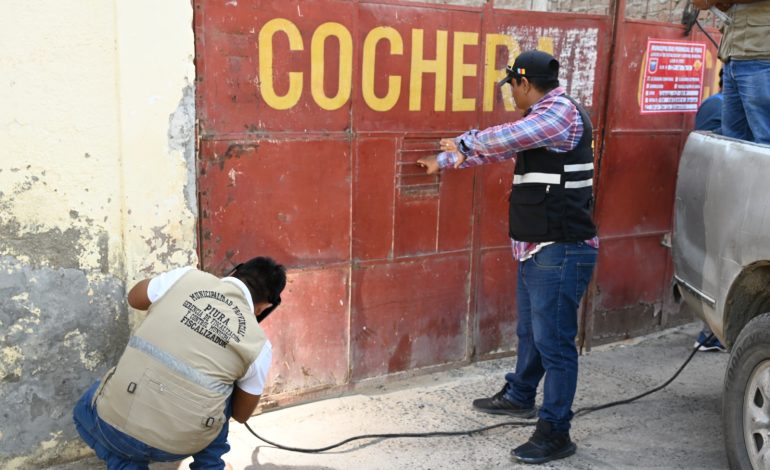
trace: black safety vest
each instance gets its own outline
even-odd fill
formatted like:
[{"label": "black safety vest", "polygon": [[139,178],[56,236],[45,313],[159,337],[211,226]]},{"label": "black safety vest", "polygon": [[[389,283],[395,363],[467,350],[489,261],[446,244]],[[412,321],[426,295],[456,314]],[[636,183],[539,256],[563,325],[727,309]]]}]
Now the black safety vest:
[{"label": "black safety vest", "polygon": [[509,234],[513,240],[535,242],[565,242],[592,239],[596,234],[596,229],[592,220],[594,168],[592,142],[592,127],[590,119],[582,107],[571,97],[565,95],[576,107],[583,122],[583,133],[577,145],[573,150],[561,153],[550,151],[543,147],[520,152],[515,165],[514,179],[509,200]]}]

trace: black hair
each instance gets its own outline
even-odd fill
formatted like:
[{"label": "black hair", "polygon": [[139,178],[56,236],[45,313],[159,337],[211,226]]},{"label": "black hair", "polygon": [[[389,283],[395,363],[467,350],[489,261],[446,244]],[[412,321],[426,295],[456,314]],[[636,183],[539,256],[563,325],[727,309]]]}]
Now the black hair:
[{"label": "black hair", "polygon": [[256,319],[260,322],[266,318],[281,302],[280,294],[284,290],[286,283],[286,271],[283,265],[278,264],[272,259],[268,257],[256,257],[238,265],[231,271],[230,275],[242,281],[247,287],[254,303],[266,302],[273,305],[260,314]]},{"label": "black hair", "polygon": [[[531,77],[526,77],[531,84],[539,91],[543,93],[547,93],[552,90],[560,86],[558,78],[533,76]],[[523,77],[512,77],[512,80],[516,80],[517,85],[521,85],[522,79]]]}]

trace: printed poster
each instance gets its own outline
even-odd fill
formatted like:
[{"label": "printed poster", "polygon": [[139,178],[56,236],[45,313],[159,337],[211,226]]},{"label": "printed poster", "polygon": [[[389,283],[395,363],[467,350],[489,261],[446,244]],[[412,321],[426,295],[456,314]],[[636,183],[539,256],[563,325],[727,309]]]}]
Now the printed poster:
[{"label": "printed poster", "polygon": [[702,43],[653,39],[649,39],[646,54],[647,59],[642,80],[641,109],[641,114],[683,112],[696,112],[700,104],[702,95],[706,45]]}]

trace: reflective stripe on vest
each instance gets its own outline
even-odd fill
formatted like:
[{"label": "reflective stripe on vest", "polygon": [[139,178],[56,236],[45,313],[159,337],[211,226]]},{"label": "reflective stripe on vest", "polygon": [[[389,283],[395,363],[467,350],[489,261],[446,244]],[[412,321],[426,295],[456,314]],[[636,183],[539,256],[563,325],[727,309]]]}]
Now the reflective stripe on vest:
[{"label": "reflective stripe on vest", "polygon": [[[525,184],[529,183],[552,184],[561,184],[561,175],[553,173],[547,173],[531,172],[519,175],[515,173],[513,184]],[[593,171],[594,167],[594,163],[587,163],[583,164],[576,164],[564,165],[564,169],[565,173],[583,172],[588,171]],[[575,181],[565,181],[564,185],[565,189],[574,189],[592,186],[593,182],[592,178]]]},{"label": "reflective stripe on vest", "polygon": [[538,183],[547,184],[560,184],[561,180],[561,175],[557,174],[541,173],[528,173],[521,175],[514,175],[514,184]]},{"label": "reflective stripe on vest", "polygon": [[564,165],[564,172],[572,172],[589,171],[594,169],[594,165],[592,161],[591,163],[580,164],[576,164]]},{"label": "reflective stripe on vest", "polygon": [[592,177],[588,179],[577,181],[569,181],[565,182],[565,189],[576,189],[581,188],[588,187],[592,186],[593,182],[593,181]]},{"label": "reflective stripe on vest", "polygon": [[129,341],[128,346],[138,350],[154,358],[165,366],[183,376],[187,379],[209,390],[228,397],[232,392],[234,386],[216,380],[202,373],[170,354],[160,349],[151,343],[137,336],[132,336]]}]

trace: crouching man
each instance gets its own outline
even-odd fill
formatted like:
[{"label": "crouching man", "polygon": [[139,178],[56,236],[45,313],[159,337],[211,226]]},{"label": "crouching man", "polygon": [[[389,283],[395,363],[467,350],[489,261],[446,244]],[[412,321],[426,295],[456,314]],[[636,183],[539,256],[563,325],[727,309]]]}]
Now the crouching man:
[{"label": "crouching man", "polygon": [[192,469],[224,469],[225,464],[221,457],[230,449],[227,441],[229,417],[243,423],[252,415],[263,391],[272,355],[272,346],[259,325],[281,302],[280,295],[286,284],[285,268],[269,258],[257,257],[237,266],[227,277],[220,278],[193,268],[180,268],[137,283],[128,293],[128,304],[135,308],[148,311],[147,316],[132,336],[116,366],[85,392],[74,408],[74,421],[80,436],[111,469],[149,469],[149,462],[181,460],[193,455]]}]

